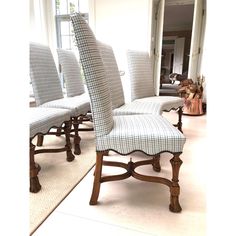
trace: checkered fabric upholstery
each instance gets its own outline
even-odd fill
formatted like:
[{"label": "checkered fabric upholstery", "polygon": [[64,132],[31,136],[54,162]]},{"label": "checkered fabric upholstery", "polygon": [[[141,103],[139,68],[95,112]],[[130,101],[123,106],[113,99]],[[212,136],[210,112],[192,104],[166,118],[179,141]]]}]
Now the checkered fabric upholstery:
[{"label": "checkered fabric upholstery", "polygon": [[153,75],[153,71],[151,61],[148,53],[146,52],[136,51],[132,50],[128,50],[127,52],[128,66],[130,79],[131,87],[131,99],[132,101],[136,99],[141,98],[155,96],[154,90]]},{"label": "checkered fabric upholstery", "polygon": [[56,67],[50,48],[46,46],[36,43],[31,42],[30,45],[30,75],[32,83],[33,90],[37,106],[38,106],[46,102],[58,99],[63,98],[63,94],[61,86]]},{"label": "checkered fabric upholstery", "polygon": [[105,69],[105,70],[108,80],[110,86],[112,103],[112,109],[114,109],[123,105],[124,105],[125,102],[123,89],[121,80],[117,64],[113,50],[111,46],[106,44],[99,41],[97,41],[101,55]]},{"label": "checkered fabric upholstery", "polygon": [[71,18],[79,51],[81,63],[82,65],[89,94],[91,102],[91,107],[93,118],[94,128],[96,136],[99,137],[107,134],[111,131],[113,126],[112,107],[110,91],[109,86],[105,72],[103,62],[98,48],[96,39],[93,33],[86,22],[80,14],[76,14],[71,16]]},{"label": "checkered fabric upholstery", "polygon": [[126,154],[130,153],[135,150],[139,150],[149,155],[154,155],[160,152],[166,151],[169,152],[182,152],[185,141],[184,135],[171,124],[163,117],[159,115],[128,115],[126,116],[114,116],[114,126],[111,132],[105,136],[101,137],[97,140],[97,150],[107,150],[111,149],[117,151],[121,154]]},{"label": "checkered fabric upholstery", "polygon": [[[97,151],[111,150],[111,149],[122,154],[127,154],[133,151],[138,150],[145,152],[146,154],[153,155],[163,151],[174,152],[182,152],[185,141],[184,135],[163,117],[159,115],[140,115],[112,116],[112,108],[109,87],[101,57],[97,45],[96,39],[88,25],[81,15],[77,13],[71,17],[77,42],[81,60],[85,75],[85,78],[90,96],[92,106],[92,110],[95,123],[96,141],[96,147]],[[105,118],[107,122],[103,122]]]},{"label": "checkered fabric upholstery", "polygon": [[90,101],[89,97],[87,93],[85,93],[83,94],[78,96],[70,97],[66,97],[61,99],[55,100],[42,104],[41,107],[56,108],[58,108],[69,109],[71,113],[71,116],[85,115],[86,113],[90,111]]},{"label": "checkered fabric upholstery", "polygon": [[30,138],[32,138],[36,135],[40,133],[42,134],[46,134],[52,127],[59,127],[64,123],[62,122],[69,121],[70,119],[70,111],[65,109],[48,108],[34,107],[30,109]]},{"label": "checkered fabric upholstery", "polygon": [[59,64],[61,64],[63,75],[65,80],[67,95],[69,97],[71,97],[83,94],[85,91],[81,76],[80,67],[74,52],[70,50],[71,51],[59,48],[57,50],[59,62]]},{"label": "checkered fabric upholstery", "polygon": [[126,103],[125,105],[121,106],[120,107],[113,110],[113,115],[130,115],[147,114],[157,114],[162,115],[161,104],[154,102],[141,102],[137,100],[132,101],[134,102]]},{"label": "checkered fabric upholstery", "polygon": [[38,106],[52,108],[58,108],[69,109],[71,113],[71,116],[75,116],[84,115],[90,110],[90,100],[88,94],[84,94],[77,96],[64,98],[58,75],[54,60],[51,51],[49,47],[40,44],[32,43],[30,45],[30,73],[31,79],[33,86],[33,90],[35,97],[36,103]]},{"label": "checkered fabric upholstery", "polygon": [[[179,97],[169,96],[152,96],[154,97],[149,97],[138,99],[137,99],[133,102],[142,103],[143,103],[150,106],[154,104],[158,104],[159,106],[159,114],[162,114],[163,111],[169,111],[173,109],[177,109],[184,106],[184,99]],[[147,113],[145,114],[149,114],[151,113]],[[154,114],[153,112],[152,114]]]}]

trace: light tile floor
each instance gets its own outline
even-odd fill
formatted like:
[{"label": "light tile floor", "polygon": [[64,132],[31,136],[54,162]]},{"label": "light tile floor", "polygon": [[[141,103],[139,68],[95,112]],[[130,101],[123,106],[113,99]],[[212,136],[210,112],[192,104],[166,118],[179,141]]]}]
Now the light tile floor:
[{"label": "light tile floor", "polygon": [[[135,236],[149,235],[168,236],[176,236],[180,235],[191,236],[195,235],[200,236],[206,235],[206,178],[207,157],[205,153],[206,133],[206,115],[201,116],[183,116],[183,130],[187,140],[182,156],[183,164],[180,171],[180,184],[181,188],[180,203],[183,209],[182,212],[177,214],[169,212],[168,208],[169,200],[169,192],[166,186],[150,183],[146,183],[130,178],[124,181],[113,182],[102,184],[99,197],[99,204],[95,206],[89,206],[89,201],[92,187],[93,177],[92,170],[83,180],[59,206],[34,233],[33,236],[66,235],[70,236],[77,235],[102,235],[106,236],[110,235]],[[164,158],[165,154],[161,159],[162,171],[163,176],[169,174],[169,158]],[[171,112],[163,114],[171,121],[174,122],[177,113]],[[109,172],[108,166],[103,170]],[[143,171],[151,171],[145,167]]]}]

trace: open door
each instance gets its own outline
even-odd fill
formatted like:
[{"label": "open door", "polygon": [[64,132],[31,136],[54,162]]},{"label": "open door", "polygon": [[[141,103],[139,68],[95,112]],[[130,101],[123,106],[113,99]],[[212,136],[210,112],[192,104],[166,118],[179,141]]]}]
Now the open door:
[{"label": "open door", "polygon": [[153,52],[154,54],[153,65],[153,69],[155,93],[158,97],[159,93],[160,77],[161,64],[162,48],[162,46],[163,28],[164,16],[164,12],[165,0],[161,0],[157,1],[155,17],[154,34],[154,41],[155,43]]},{"label": "open door", "polygon": [[190,50],[189,67],[188,78],[190,78],[194,81],[196,81],[196,80],[199,75],[200,66],[200,62],[201,46],[202,29],[203,17],[204,12],[203,9],[203,0],[195,0],[194,11],[194,16],[192,32],[191,46]]},{"label": "open door", "polygon": [[177,38],[175,39],[174,54],[173,71],[173,73],[175,73],[182,74],[183,70],[183,66],[184,52],[184,48],[185,38],[183,37],[179,38]]}]

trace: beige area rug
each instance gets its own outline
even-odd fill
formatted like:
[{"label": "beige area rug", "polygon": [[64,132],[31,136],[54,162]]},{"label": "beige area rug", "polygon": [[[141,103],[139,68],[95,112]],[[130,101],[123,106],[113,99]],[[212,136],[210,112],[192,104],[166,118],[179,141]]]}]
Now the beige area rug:
[{"label": "beige area rug", "polygon": [[[29,197],[30,223],[30,233],[32,234],[39,226],[65,198],[84,177],[95,164],[95,153],[94,132],[92,131],[86,132],[82,131],[84,132],[80,132],[81,140],[81,155],[75,155],[74,161],[70,162],[66,162],[66,156],[65,152],[57,153],[50,153],[40,154],[36,155],[36,162],[40,164],[41,170],[38,175],[42,188],[39,193],[30,193]],[[49,135],[45,137],[44,143],[44,147],[62,147],[64,144],[64,137],[57,137],[53,135]]]}]

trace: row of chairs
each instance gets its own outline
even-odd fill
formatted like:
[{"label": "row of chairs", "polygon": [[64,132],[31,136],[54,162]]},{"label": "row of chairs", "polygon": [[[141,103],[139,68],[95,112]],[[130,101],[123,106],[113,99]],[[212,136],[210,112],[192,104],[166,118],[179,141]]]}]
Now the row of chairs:
[{"label": "row of chairs", "polygon": [[[75,55],[72,51],[68,51],[61,49],[57,50],[59,62],[61,66],[66,84],[67,96],[64,98],[54,60],[49,47],[34,43],[30,43],[30,74],[37,108],[30,108],[33,117],[30,129],[36,126],[35,132],[30,132],[30,192],[37,192],[41,189],[37,175],[40,168],[34,161],[34,154],[41,153],[46,149],[35,150],[35,145],[32,144],[32,139],[38,134],[38,146],[42,145],[43,135],[48,134],[65,134],[66,138],[65,148],[60,149],[60,151],[67,151],[67,161],[71,161],[75,158],[71,151],[70,136],[74,136],[74,154],[80,154],[80,147],[79,124],[88,119],[88,113],[92,112],[92,119],[96,136],[96,143],[97,159],[93,192],[89,204],[96,204],[98,197],[101,182],[123,179],[132,176],[142,180],[162,183],[168,185],[171,191],[171,198],[170,211],[179,212],[181,208],[178,202],[179,189],[178,180],[178,171],[182,162],[179,157],[182,151],[185,139],[182,133],[182,115],[183,99],[176,97],[163,97],[155,96],[153,87],[151,61],[147,53],[132,51],[127,52],[131,84],[131,103],[125,103],[123,89],[118,68],[112,47],[96,40],[89,27],[78,13],[71,18],[73,24],[89,96],[86,92],[80,76],[80,68]],[[172,153],[174,156],[171,161],[173,172],[173,177],[172,181],[157,177],[151,177],[138,174],[134,168],[144,164],[152,164],[154,170],[160,171],[160,155],[163,151]],[[126,164],[103,161],[103,156],[108,154],[110,150],[126,155],[136,151],[141,151],[154,158],[135,163],[131,162]],[[118,176],[102,177],[102,165],[119,166],[125,168],[127,172]],[[163,111],[169,111],[173,109],[178,111],[179,117],[177,125],[179,131],[161,115]],[[52,127],[58,127],[58,132],[50,132]],[[43,127],[41,127],[41,119],[43,119]],[[55,117],[55,123],[52,122]]]}]

